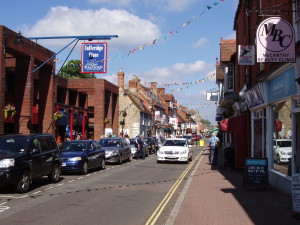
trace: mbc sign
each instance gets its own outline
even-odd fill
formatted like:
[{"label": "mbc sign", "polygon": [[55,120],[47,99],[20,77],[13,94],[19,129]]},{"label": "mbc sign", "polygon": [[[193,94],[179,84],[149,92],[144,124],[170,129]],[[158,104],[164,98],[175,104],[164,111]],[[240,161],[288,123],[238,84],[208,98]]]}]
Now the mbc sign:
[{"label": "mbc sign", "polygon": [[295,49],[294,30],[292,26],[291,26],[289,22],[279,17],[270,17],[262,22],[259,26],[256,33],[257,57],[257,62],[288,62],[293,63],[296,61],[295,56]]}]

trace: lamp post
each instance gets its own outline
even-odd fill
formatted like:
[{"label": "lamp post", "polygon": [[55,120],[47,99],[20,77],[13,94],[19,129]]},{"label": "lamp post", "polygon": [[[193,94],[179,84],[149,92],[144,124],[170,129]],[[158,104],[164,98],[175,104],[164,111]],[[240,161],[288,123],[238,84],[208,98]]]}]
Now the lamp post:
[{"label": "lamp post", "polygon": [[124,130],[125,122],[125,118],[127,115],[126,111],[120,111],[122,112],[122,116],[123,118],[120,122],[120,124],[122,127],[121,135],[123,138],[124,134]]}]

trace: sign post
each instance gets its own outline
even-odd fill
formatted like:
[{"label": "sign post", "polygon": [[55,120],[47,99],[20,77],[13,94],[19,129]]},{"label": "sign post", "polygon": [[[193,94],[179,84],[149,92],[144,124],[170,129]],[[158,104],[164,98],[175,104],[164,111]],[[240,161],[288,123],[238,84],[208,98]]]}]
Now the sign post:
[{"label": "sign post", "polygon": [[246,158],[245,161],[245,168],[244,187],[247,189],[252,189],[267,188],[268,184],[268,168],[267,159],[265,158]]}]

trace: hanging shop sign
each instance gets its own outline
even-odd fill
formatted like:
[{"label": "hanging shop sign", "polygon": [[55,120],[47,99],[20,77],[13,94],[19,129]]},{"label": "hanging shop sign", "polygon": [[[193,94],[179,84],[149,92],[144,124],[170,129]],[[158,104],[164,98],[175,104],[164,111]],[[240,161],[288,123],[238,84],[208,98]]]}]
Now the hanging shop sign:
[{"label": "hanging shop sign", "polygon": [[218,91],[206,91],[206,100],[209,101],[218,101]]},{"label": "hanging shop sign", "polygon": [[271,17],[264,20],[259,26],[256,33],[257,60],[258,63],[270,62],[277,63],[287,62],[292,63],[296,63],[295,52],[295,38],[293,26],[286,20],[279,17]]},{"label": "hanging shop sign", "polygon": [[106,73],[107,63],[107,43],[82,43],[81,56],[81,73]]},{"label": "hanging shop sign", "polygon": [[251,109],[257,106],[261,105],[265,103],[264,96],[264,92],[262,83],[258,83],[258,84],[254,86],[254,87],[249,90],[244,92],[244,96],[248,106]]},{"label": "hanging shop sign", "polygon": [[159,111],[155,111],[155,118],[161,118],[161,112]]},{"label": "hanging shop sign", "polygon": [[255,49],[254,45],[238,45],[238,64],[241,65],[254,65],[255,61]]}]

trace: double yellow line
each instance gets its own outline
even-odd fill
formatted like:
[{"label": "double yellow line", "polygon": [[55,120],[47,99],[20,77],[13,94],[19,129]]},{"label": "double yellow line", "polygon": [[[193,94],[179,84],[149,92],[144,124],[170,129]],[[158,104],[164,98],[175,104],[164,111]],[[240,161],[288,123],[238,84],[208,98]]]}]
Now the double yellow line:
[{"label": "double yellow line", "polygon": [[177,180],[175,183],[164,198],[160,203],[151,216],[148,220],[145,225],[154,225],[158,218],[161,214],[175,192],[190,169],[202,154],[202,150],[193,161],[189,165]]}]

